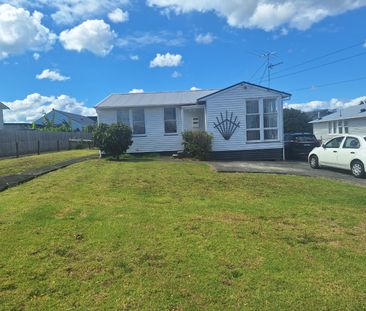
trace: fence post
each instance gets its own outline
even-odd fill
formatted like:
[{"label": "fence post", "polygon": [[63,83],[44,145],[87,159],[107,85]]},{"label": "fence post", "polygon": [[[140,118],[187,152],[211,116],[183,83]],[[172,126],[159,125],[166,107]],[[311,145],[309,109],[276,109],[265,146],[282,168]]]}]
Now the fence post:
[{"label": "fence post", "polygon": [[16,144],[16,157],[19,158],[19,145],[17,141]]},{"label": "fence post", "polygon": [[40,155],[40,140],[38,140],[37,143],[37,154]]}]

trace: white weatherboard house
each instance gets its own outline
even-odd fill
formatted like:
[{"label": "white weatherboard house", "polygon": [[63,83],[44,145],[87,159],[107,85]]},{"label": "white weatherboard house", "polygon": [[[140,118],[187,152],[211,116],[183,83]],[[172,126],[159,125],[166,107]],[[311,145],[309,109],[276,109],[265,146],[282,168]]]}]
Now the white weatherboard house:
[{"label": "white weatherboard house", "polygon": [[366,135],[366,103],[361,101],[360,105],[353,106],[343,109],[337,111],[320,119],[312,121],[314,135],[320,140],[325,141],[330,139],[338,135],[343,134]]},{"label": "white weatherboard house", "polygon": [[283,160],[283,99],[289,98],[290,94],[246,82],[242,82],[221,90],[207,90],[127,94],[112,94],[96,106],[99,124],[126,123],[133,129],[133,143],[128,152],[133,153],[173,153],[182,149],[182,137],[181,133],[187,130],[201,130],[209,132],[213,137],[212,159],[241,160]]},{"label": "white weatherboard house", "polygon": [[0,102],[0,129],[3,129],[4,127],[3,110],[8,109],[10,109],[7,106]]}]

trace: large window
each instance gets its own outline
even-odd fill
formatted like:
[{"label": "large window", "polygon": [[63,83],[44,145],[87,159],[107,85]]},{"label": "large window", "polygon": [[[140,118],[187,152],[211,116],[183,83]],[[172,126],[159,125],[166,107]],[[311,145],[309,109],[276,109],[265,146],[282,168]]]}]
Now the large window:
[{"label": "large window", "polygon": [[164,121],[165,133],[169,134],[173,133],[177,133],[177,127],[176,112],[176,108],[164,108]]},{"label": "large window", "polygon": [[276,100],[274,99],[264,99],[263,104],[264,127],[264,140],[277,140],[278,138],[278,126],[277,109]]},{"label": "large window", "polygon": [[246,117],[247,137],[247,141],[259,141],[260,139],[260,120],[259,101],[257,100],[250,100],[246,102]]},{"label": "large window", "polygon": [[129,110],[127,109],[121,109],[117,110],[117,123],[120,124],[125,124],[129,126],[130,126],[129,115]]},{"label": "large window", "polygon": [[140,134],[145,134],[145,120],[144,109],[140,108],[136,108],[132,109],[132,122],[133,134],[142,135]]},{"label": "large window", "polygon": [[348,120],[340,120],[338,121],[332,121],[328,122],[329,131],[329,134],[344,134],[342,133],[348,134],[349,132],[349,125]]}]

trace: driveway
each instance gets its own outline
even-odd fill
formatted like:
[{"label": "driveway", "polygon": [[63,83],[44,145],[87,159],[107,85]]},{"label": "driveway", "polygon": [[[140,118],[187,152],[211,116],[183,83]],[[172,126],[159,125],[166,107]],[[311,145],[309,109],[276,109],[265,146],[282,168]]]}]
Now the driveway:
[{"label": "driveway", "polygon": [[240,161],[224,162],[220,162],[209,162],[217,172],[232,172],[255,173],[283,174],[327,178],[360,185],[366,187],[366,179],[358,179],[353,177],[349,172],[345,171],[327,168],[324,168],[316,170],[309,167],[308,163],[297,161],[283,161],[273,162],[269,161],[263,162],[244,162]]}]

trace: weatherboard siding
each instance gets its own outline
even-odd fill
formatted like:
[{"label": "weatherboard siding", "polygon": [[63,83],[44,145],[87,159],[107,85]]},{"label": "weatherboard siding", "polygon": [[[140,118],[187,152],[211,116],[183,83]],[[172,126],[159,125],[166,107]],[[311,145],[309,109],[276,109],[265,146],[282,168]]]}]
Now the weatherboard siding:
[{"label": "weatherboard siding", "polygon": [[[251,150],[274,149],[283,149],[283,109],[282,100],[277,92],[270,91],[252,86],[247,86],[244,89],[242,85],[237,86],[208,97],[206,100],[207,120],[207,131],[213,135],[213,151],[228,151]],[[249,142],[246,141],[246,100],[255,99],[261,100],[265,98],[276,98],[278,114],[278,125],[279,135],[277,141]],[[237,116],[240,123],[240,126],[229,140],[225,140],[219,132],[214,126],[221,113],[225,116],[226,111],[228,111],[229,115],[233,112],[233,117]]]}]

